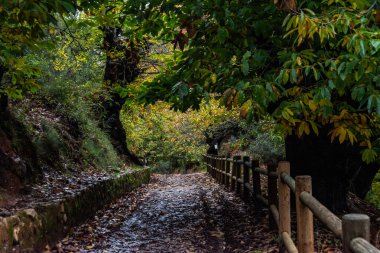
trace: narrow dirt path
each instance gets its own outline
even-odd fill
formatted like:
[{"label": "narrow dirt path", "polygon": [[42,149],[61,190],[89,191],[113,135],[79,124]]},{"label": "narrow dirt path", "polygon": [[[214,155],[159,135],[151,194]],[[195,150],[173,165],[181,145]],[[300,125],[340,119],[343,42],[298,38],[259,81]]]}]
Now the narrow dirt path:
[{"label": "narrow dirt path", "polygon": [[232,193],[228,192],[225,188],[215,183],[207,175],[200,173],[192,174],[154,175],[151,183],[132,196],[127,196],[113,204],[110,208],[98,214],[95,219],[73,230],[69,237],[64,239],[58,247],[60,251],[99,252],[277,252],[276,234],[268,230],[265,214],[253,211],[253,207],[244,203]]}]

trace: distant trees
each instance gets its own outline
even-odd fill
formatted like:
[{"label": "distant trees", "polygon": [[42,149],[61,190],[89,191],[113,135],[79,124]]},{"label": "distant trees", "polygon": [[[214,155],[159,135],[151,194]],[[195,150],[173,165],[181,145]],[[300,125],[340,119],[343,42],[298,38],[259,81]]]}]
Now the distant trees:
[{"label": "distant trees", "polygon": [[183,113],[174,110],[170,108],[170,104],[165,102],[158,102],[152,105],[145,107],[140,105],[132,104],[126,106],[121,115],[121,118],[127,134],[127,143],[131,150],[142,159],[145,159],[152,168],[162,172],[171,172],[177,170],[185,171],[194,167],[200,167],[203,160],[203,156],[206,152],[208,148],[205,132],[212,125],[230,120],[236,120],[238,117],[238,110],[232,110],[229,111],[215,99],[211,99],[210,103],[202,102],[198,111],[190,109]]}]

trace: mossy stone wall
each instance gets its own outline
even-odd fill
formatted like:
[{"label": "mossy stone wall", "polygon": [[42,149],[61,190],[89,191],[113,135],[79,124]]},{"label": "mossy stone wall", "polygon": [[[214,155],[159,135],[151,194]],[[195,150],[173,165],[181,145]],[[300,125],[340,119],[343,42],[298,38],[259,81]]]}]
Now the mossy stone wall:
[{"label": "mossy stone wall", "polygon": [[47,244],[52,244],[64,236],[70,227],[78,225],[94,215],[97,211],[114,200],[120,197],[125,193],[130,191],[150,181],[150,173],[149,169],[145,168],[120,175],[112,178],[100,181],[77,194],[61,201],[42,204],[33,209],[28,209],[17,212],[15,215],[4,218],[0,218],[0,252],[35,252],[42,248]]}]

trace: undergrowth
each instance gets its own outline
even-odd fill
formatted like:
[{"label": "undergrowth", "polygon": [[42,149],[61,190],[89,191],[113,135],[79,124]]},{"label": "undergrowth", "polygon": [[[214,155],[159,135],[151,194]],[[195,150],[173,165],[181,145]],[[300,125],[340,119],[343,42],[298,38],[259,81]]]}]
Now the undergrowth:
[{"label": "undergrowth", "polygon": [[[100,86],[79,85],[71,80],[65,80],[57,78],[44,86],[36,97],[45,101],[52,106],[53,110],[67,120],[71,125],[75,126],[77,132],[72,134],[76,135],[79,149],[75,151],[80,153],[80,157],[85,165],[93,166],[99,169],[103,169],[109,166],[115,167],[120,166],[121,162],[113,146],[107,133],[101,129],[98,120],[99,116],[94,115],[93,109],[95,103],[94,98]],[[60,141],[58,131],[50,130],[50,136],[54,133],[56,141]],[[51,150],[59,147],[55,146]]]},{"label": "undergrowth", "polygon": [[380,172],[378,172],[372,183],[372,185],[370,191],[367,193],[366,200],[367,201],[372,204],[379,209],[380,209]]},{"label": "undergrowth", "polygon": [[[109,167],[120,167],[122,162],[112,144],[109,135],[100,127],[105,124],[99,121],[102,117],[102,107],[98,105],[105,99],[107,95],[102,88],[104,67],[99,60],[100,55],[88,54],[88,59],[84,61],[74,61],[76,66],[66,65],[61,62],[57,63],[55,58],[49,52],[39,52],[28,56],[28,60],[41,68],[46,75],[42,76],[39,81],[41,88],[29,98],[29,104],[19,104],[18,118],[27,124],[39,156],[43,160],[56,167],[62,167],[63,163],[65,168],[73,166],[92,167],[99,169],[105,169]],[[72,55],[67,51],[68,57]]]}]

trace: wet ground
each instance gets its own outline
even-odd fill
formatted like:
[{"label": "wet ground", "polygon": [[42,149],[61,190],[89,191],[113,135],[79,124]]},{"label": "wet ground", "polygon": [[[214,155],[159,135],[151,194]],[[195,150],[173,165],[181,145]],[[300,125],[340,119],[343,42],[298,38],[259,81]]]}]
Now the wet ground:
[{"label": "wet ground", "polygon": [[67,238],[61,242],[56,250],[62,252],[193,252],[277,252],[277,238],[276,233],[270,232],[267,223],[267,218],[264,213],[255,211],[252,205],[246,204],[233,194],[229,192],[222,186],[218,185],[207,175],[200,173],[192,174],[154,175],[152,183],[133,193],[129,194],[98,214],[94,219],[83,225],[74,229]]}]

